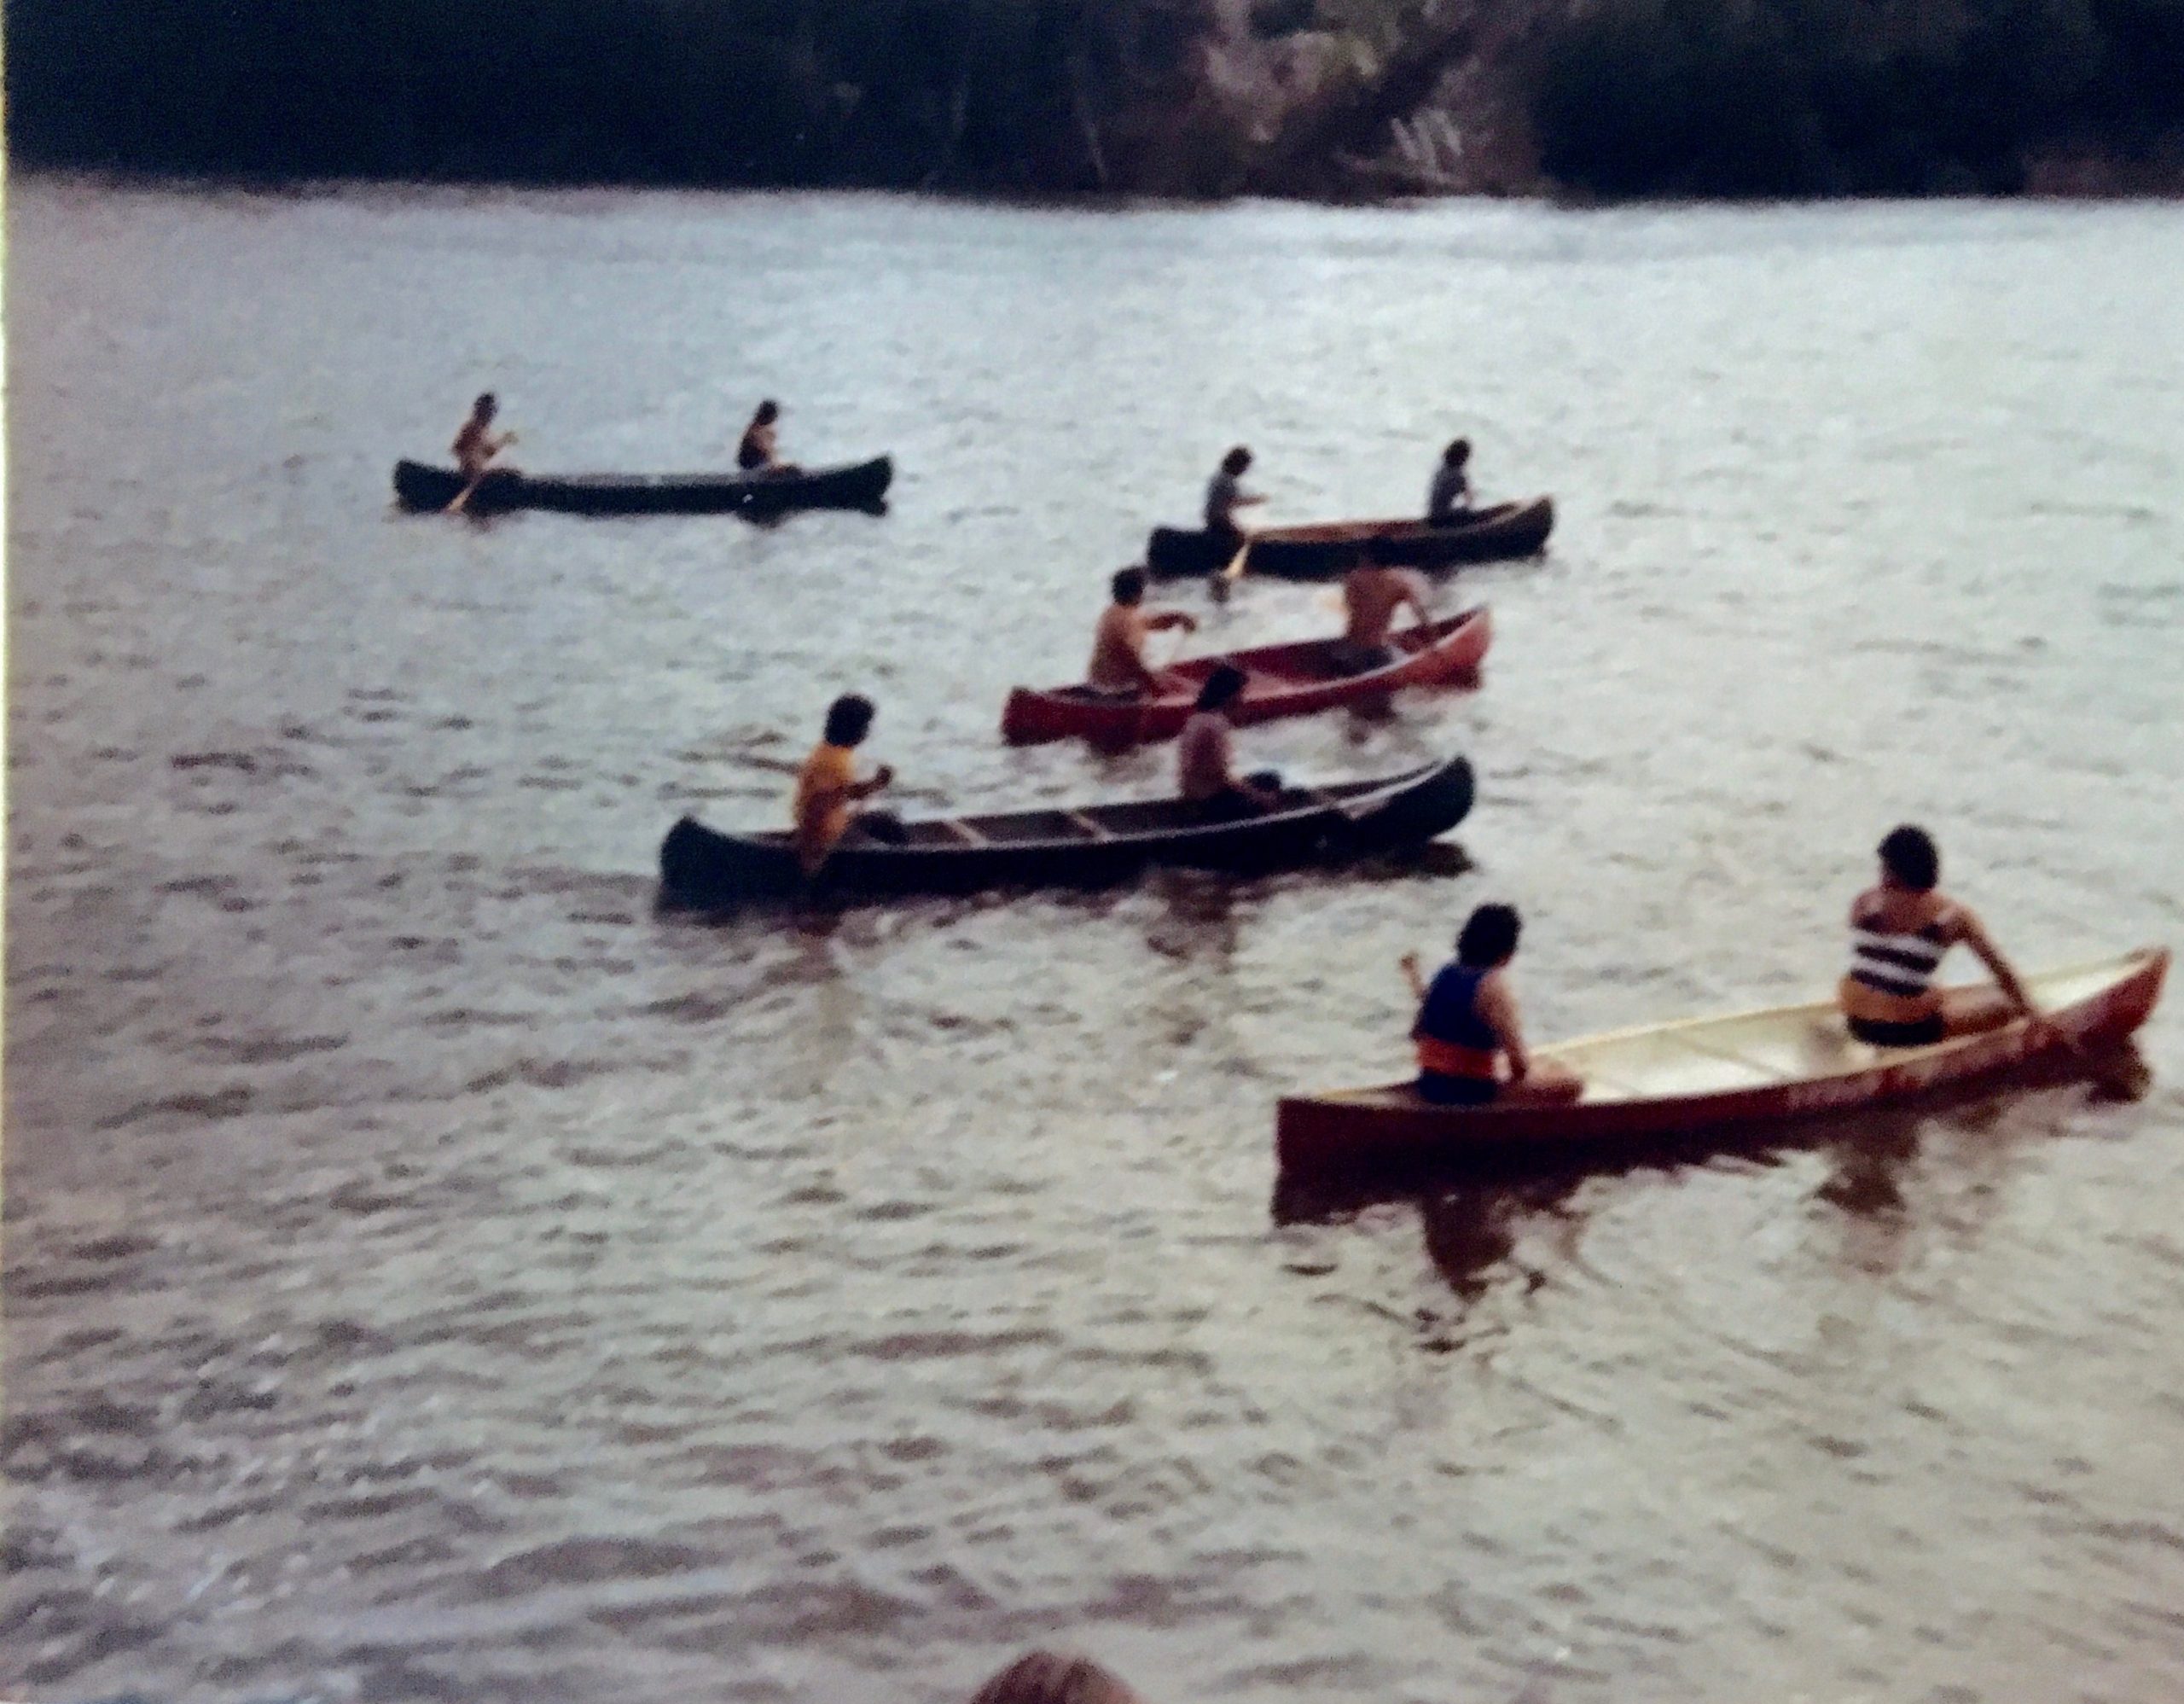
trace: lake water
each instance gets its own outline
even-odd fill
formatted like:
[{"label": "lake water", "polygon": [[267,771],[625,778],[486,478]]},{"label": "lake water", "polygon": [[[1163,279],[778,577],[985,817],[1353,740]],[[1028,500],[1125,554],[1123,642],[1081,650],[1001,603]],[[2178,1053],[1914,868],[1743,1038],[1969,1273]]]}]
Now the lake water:
[{"label": "lake water", "polygon": [[[1156,1701],[2167,1701],[2184,1693],[2184,1009],[2173,997],[2141,1039],[2156,1085],[2135,1105],[2065,1086],[1827,1127],[1792,1148],[1276,1214],[1270,1140],[1279,1093],[1403,1069],[1402,951],[1435,952],[1483,898],[1525,909],[1520,982],[1536,1038],[1816,996],[1839,969],[1842,910],[1896,820],[1934,827],[1954,888],[2032,966],[2182,936],[2184,207],[1981,204],[1577,212],[1516,205],[1061,211],[864,197],[350,191],[292,199],[18,177],[10,187],[5,1544],[0,1693],[35,1699],[949,1701],[1035,1640],[1097,1655]],[[1080,669],[1107,576],[1246,439],[1274,521],[1408,510],[1458,431],[1488,497],[1553,491],[1562,517],[1546,561],[1467,572],[1446,596],[1490,602],[1497,632],[1482,689],[1240,735],[1245,759],[1333,779],[1463,750],[1482,782],[1460,872],[1313,874],[867,908],[825,929],[655,915],[656,846],[676,815],[768,824],[831,696],[866,689],[909,811],[1156,794],[1172,759],[999,743],[1003,693]],[[810,462],[897,455],[891,515],[465,523],[390,512],[394,457],[434,457],[487,387],[539,470],[717,466],[760,395],[785,400],[784,450]],[[1324,590],[1247,582],[1203,636],[1225,647],[1325,628]]]}]

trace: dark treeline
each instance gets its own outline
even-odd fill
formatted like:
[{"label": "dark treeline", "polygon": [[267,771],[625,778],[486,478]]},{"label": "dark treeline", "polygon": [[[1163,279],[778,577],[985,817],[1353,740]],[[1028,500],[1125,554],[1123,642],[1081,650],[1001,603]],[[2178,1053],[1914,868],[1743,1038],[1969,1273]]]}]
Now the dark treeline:
[{"label": "dark treeline", "polygon": [[[1406,0],[5,0],[10,141],[26,160],[156,172],[657,183],[1196,190],[1292,186],[1250,167],[1251,151],[1297,183],[1328,181],[1294,144],[1327,127],[1247,111],[1252,95],[1207,96],[1208,67],[1271,65],[1281,38],[1377,37],[1378,64],[1399,61]],[[1530,120],[1540,159],[1552,179],[1605,195],[1893,192],[2017,187],[2028,148],[2066,142],[2129,154],[2184,128],[2184,0],[1583,0],[1552,8],[1524,53],[1492,69]]]},{"label": "dark treeline", "polygon": [[11,140],[29,159],[157,171],[738,183],[1067,183],[1093,172],[1079,109],[1141,70],[1159,71],[1159,13],[1125,39],[1102,31],[1076,0],[7,0]]},{"label": "dark treeline", "polygon": [[2171,144],[2184,119],[2184,0],[1596,0],[1556,33],[1536,73],[1531,113],[1543,166],[1557,179],[1610,195],[1668,193],[1723,195],[2015,191],[2023,187],[2029,151],[2081,147],[2129,160]]}]

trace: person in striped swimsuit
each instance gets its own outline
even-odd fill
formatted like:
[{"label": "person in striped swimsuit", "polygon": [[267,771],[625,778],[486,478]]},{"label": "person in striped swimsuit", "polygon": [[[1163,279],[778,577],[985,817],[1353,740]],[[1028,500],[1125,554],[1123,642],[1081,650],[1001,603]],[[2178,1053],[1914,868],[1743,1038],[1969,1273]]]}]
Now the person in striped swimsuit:
[{"label": "person in striped swimsuit", "polygon": [[[2018,976],[1971,909],[1950,899],[1938,889],[1939,855],[1931,837],[1918,826],[1904,825],[1893,829],[1879,845],[1879,883],[1859,895],[1850,908],[1851,964],[1838,987],[1838,1001],[1853,1037],[1876,1046],[1924,1046],[1950,1036],[1998,1028],[2021,1016],[2041,1018]],[[1959,942],[1971,948],[1992,972],[1997,987],[1943,991],[1933,986],[1934,975],[1949,951]]]},{"label": "person in striped swimsuit", "polygon": [[1555,1062],[1532,1060],[1524,1042],[1515,995],[1505,973],[1517,947],[1522,925],[1514,907],[1490,903],[1476,908],[1457,939],[1457,958],[1438,972],[1430,987],[1424,983],[1416,954],[1408,954],[1400,962],[1420,1007],[1412,1033],[1420,1068],[1414,1088],[1420,1098],[1437,1105],[1564,1104],[1580,1098],[1583,1079]]}]

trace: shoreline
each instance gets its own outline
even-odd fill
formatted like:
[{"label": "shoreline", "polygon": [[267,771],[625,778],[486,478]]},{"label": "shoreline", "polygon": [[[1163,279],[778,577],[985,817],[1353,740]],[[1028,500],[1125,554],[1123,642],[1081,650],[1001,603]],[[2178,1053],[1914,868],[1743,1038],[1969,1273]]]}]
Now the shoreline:
[{"label": "shoreline", "polygon": [[2025,188],[2018,190],[1882,194],[1851,192],[1713,197],[1671,192],[1607,197],[1547,183],[1528,189],[1460,185],[1335,193],[1258,188],[1200,195],[1155,191],[894,185],[818,180],[792,183],[582,177],[328,175],[289,176],[9,159],[9,177],[144,192],[235,195],[290,200],[377,189],[460,195],[491,193],[648,194],[761,197],[831,195],[1083,212],[1209,212],[1252,203],[1334,209],[1414,207],[1454,201],[1546,206],[1572,212],[1647,209],[1756,209],[1822,206],[2137,203],[2184,201],[2184,160],[2146,162],[2061,154],[2027,160]]}]

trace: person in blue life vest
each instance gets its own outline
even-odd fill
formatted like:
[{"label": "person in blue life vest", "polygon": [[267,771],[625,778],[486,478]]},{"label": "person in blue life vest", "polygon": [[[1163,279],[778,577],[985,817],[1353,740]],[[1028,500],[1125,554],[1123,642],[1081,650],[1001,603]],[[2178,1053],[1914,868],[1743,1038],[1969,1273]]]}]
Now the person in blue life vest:
[{"label": "person in blue life vest", "polygon": [[1412,1033],[1420,1067],[1414,1087],[1420,1097],[1438,1106],[1564,1105],[1581,1096],[1583,1079],[1554,1061],[1534,1060],[1525,1044],[1518,1003],[1507,970],[1517,951],[1521,926],[1518,912],[1507,904],[1489,904],[1476,907],[1457,938],[1455,959],[1438,972],[1429,986],[1423,980],[1418,955],[1407,953],[1400,962],[1420,1007]]}]

